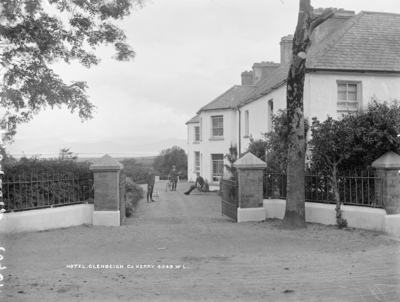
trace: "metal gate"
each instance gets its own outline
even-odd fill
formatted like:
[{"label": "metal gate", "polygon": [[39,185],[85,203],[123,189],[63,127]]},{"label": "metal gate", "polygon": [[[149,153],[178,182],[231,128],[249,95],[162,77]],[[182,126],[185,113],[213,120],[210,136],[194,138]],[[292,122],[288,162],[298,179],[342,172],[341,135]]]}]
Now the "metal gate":
[{"label": "metal gate", "polygon": [[238,197],[238,185],[236,180],[221,179],[221,183],[222,203],[222,215],[227,217],[237,222]]},{"label": "metal gate", "polygon": [[120,223],[121,225],[124,219],[125,219],[126,213],[126,188],[125,190],[126,182],[126,175],[121,171],[120,175],[119,190],[119,195],[120,199],[119,201],[120,219]]}]

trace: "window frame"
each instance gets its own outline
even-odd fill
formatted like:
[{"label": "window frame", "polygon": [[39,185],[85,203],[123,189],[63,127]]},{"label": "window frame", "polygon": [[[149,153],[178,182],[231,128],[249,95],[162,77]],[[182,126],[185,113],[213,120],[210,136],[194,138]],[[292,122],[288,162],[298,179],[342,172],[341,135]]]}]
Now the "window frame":
[{"label": "window frame", "polygon": [[[222,154],[211,154],[211,176],[212,182],[219,182],[219,181],[222,177],[224,170],[224,155]],[[214,162],[218,163],[217,164],[217,169],[221,170],[220,171],[220,173],[214,171]],[[215,156],[219,156],[222,158],[220,159],[216,159],[212,158]]]},{"label": "window frame", "polygon": [[[336,83],[336,111],[338,115],[338,116],[343,115],[350,114],[358,111],[362,106],[362,82],[360,81],[348,80],[337,80]],[[349,85],[353,85],[357,87],[355,91],[356,95],[356,100],[349,100]],[[340,85],[346,85],[346,99],[339,99],[339,93],[341,92],[339,89]],[[348,108],[355,104],[355,108]],[[344,104],[344,108],[340,107]]]},{"label": "window frame", "polygon": [[198,142],[202,139],[199,138],[201,138],[200,131],[200,126],[194,126],[194,142]]},{"label": "window frame", "polygon": [[[224,136],[224,116],[222,115],[214,115],[216,116],[211,116],[211,138],[223,138]],[[221,119],[222,121],[222,126],[218,123],[217,127],[214,127],[214,119]],[[221,129],[222,134],[218,135],[220,134],[215,135],[214,132],[215,134],[214,130],[218,130]]]},{"label": "window frame", "polygon": [[200,152],[198,151],[194,151],[194,169],[195,173],[198,172],[200,172],[201,162]]}]

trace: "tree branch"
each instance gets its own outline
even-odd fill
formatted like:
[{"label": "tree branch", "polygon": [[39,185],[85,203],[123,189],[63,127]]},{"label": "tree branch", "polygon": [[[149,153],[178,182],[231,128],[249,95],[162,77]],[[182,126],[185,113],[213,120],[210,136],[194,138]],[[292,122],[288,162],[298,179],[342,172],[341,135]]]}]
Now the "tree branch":
[{"label": "tree branch", "polygon": [[308,36],[312,36],[311,35],[315,28],[330,18],[335,14],[334,10],[332,8],[328,8],[320,15],[315,19],[313,20],[308,29]]}]

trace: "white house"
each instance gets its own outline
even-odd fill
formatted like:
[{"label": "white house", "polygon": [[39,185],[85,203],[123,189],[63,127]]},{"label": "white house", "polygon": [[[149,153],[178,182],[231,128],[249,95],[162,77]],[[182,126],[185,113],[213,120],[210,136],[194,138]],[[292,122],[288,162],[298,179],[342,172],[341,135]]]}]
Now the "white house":
[{"label": "white house", "polygon": [[[328,115],[335,118],[364,106],[374,97],[381,101],[400,98],[400,14],[373,12],[361,12],[356,15],[351,11],[340,10],[335,11],[335,16],[322,24],[313,33],[311,46],[307,55],[304,94],[304,114],[310,119],[314,116],[323,121]],[[242,85],[236,85],[200,109],[195,117],[186,123],[188,127],[188,177],[193,179],[196,171],[212,182],[216,182],[223,173],[224,155],[228,153],[230,145],[236,145],[241,152],[245,151],[249,143],[249,137],[259,138],[261,134],[272,130],[271,116],[281,109],[286,108],[286,80],[290,62],[292,41],[293,37],[289,35],[281,39],[281,60],[279,64],[271,62],[254,63],[252,71],[242,72]],[[317,9],[314,14],[320,14],[323,10]]]}]

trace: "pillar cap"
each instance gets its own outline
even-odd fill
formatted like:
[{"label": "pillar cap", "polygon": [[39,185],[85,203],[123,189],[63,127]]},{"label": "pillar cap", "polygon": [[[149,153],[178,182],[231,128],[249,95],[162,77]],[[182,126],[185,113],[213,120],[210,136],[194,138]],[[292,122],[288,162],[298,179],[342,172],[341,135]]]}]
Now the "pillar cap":
[{"label": "pillar cap", "polygon": [[376,168],[391,169],[396,169],[400,168],[400,155],[392,151],[388,151],[383,155],[372,163],[372,167]]},{"label": "pillar cap", "polygon": [[119,162],[112,158],[110,155],[106,154],[91,165],[89,169],[93,171],[118,171],[123,169],[123,165]]},{"label": "pillar cap", "polygon": [[258,158],[256,156],[249,152],[235,162],[235,163],[232,165],[238,169],[263,169],[267,167],[267,165],[265,162]]}]

